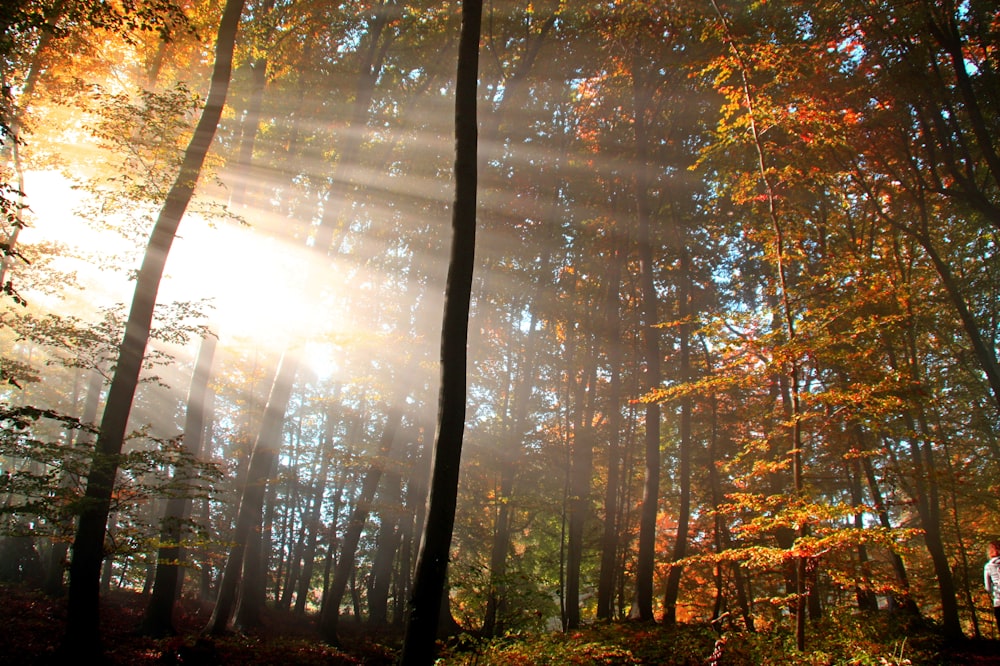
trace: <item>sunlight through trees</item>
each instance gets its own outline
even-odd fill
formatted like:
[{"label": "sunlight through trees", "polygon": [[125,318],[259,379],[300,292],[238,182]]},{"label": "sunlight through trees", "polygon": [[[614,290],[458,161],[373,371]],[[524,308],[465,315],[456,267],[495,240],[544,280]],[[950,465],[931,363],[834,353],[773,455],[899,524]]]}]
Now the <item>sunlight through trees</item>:
[{"label": "sunlight through trees", "polygon": [[0,7],[0,207],[0,581],[67,596],[66,650],[99,652],[103,602],[116,590],[144,595],[142,631],[159,638],[178,632],[178,607],[197,601],[204,635],[263,632],[281,616],[333,651],[359,631],[393,646],[407,663],[425,663],[459,635],[485,651],[503,636],[565,632],[632,619],[642,627],[706,627],[722,636],[788,633],[783,649],[805,654],[842,618],[856,614],[936,627],[946,639],[997,637],[981,579],[987,543],[999,537],[1000,405],[998,234],[1000,230],[1000,16],[987,1],[748,3],[725,0],[476,2],[271,0],[15,0]]}]

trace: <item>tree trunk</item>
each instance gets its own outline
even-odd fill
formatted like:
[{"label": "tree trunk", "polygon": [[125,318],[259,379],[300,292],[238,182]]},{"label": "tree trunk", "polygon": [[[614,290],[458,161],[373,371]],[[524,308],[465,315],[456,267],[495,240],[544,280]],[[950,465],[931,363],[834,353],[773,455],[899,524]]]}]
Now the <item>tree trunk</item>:
[{"label": "tree trunk", "polygon": [[212,81],[206,104],[184,156],[178,176],[170,190],[153,229],[136,282],[136,286],[115,373],[110,389],[85,493],[86,504],[80,515],[70,567],[70,581],[64,651],[75,659],[102,653],[99,629],[99,581],[104,542],[113,488],[132,403],[136,390],[146,345],[148,341],[156,298],[167,257],[181,219],[191,199],[206,156],[211,146],[222,112],[229,85],[235,41],[244,0],[227,0],[218,32]]},{"label": "tree trunk", "polygon": [[[711,435],[709,441],[709,455],[707,466],[711,498],[711,506],[714,516],[714,539],[716,552],[721,553],[731,547],[731,538],[727,521],[719,510],[725,495],[722,486],[721,476],[717,463],[722,457],[719,452],[719,445],[723,435],[719,420],[719,397],[711,396]],[[732,567],[738,606],[748,632],[755,632],[755,624],[748,592],[749,586],[746,582],[742,566],[739,562],[733,562]],[[703,338],[702,345],[707,375],[713,373],[713,364],[708,345]],[[717,599],[716,608],[721,608],[725,602]],[[719,620],[717,613],[713,618],[713,623]],[[723,575],[721,563],[719,569],[719,576]]]},{"label": "tree trunk", "polygon": [[[655,288],[650,215],[648,197],[649,168],[647,162],[647,135],[646,130],[647,90],[634,61],[632,75],[637,172],[636,183],[637,237],[641,289],[642,335],[646,363],[644,389],[648,391],[659,387],[661,379],[661,359],[659,339],[657,297]],[[635,597],[629,616],[633,619],[649,622],[655,621],[653,611],[653,586],[655,559],[656,522],[659,504],[661,407],[656,401],[647,404],[645,410],[644,482],[640,516],[640,527],[635,579]]]},{"label": "tree trunk", "polygon": [[[274,450],[266,452],[270,465],[265,476],[263,496],[260,509],[255,515],[255,523],[248,536],[243,562],[240,594],[234,620],[234,627],[244,631],[254,631],[263,625],[262,615],[266,601],[266,586],[273,525],[275,486],[271,481],[277,477],[281,436],[279,431]],[[251,509],[256,510],[255,504]]]},{"label": "tree trunk", "polygon": [[[185,553],[182,545],[183,526],[190,514],[191,498],[182,492],[168,499],[161,525],[160,544],[156,561],[156,569],[152,592],[142,625],[142,630],[146,635],[160,637],[174,634],[173,617],[174,605],[180,591]],[[202,340],[188,397],[183,442],[184,452],[195,458],[201,455],[205,418],[206,397],[217,338],[210,333]]]},{"label": "tree trunk", "polygon": [[607,292],[605,308],[605,341],[608,345],[608,362],[610,375],[608,399],[608,411],[607,482],[605,486],[603,531],[601,545],[601,559],[598,586],[596,616],[598,620],[610,620],[613,616],[614,583],[618,573],[617,556],[619,545],[618,515],[620,503],[620,491],[622,471],[621,430],[621,400],[622,393],[621,370],[622,348],[620,332],[621,307],[620,286],[624,253],[617,246],[613,251],[610,270],[607,280]]},{"label": "tree trunk", "polygon": [[[46,593],[52,596],[60,596],[65,592],[64,579],[69,551],[69,544],[64,540],[60,540],[53,543],[49,558],[49,566],[43,588]],[[90,370],[83,410],[81,416],[81,422],[89,425],[96,422],[100,402],[104,384],[103,374],[96,368]],[[84,430],[77,430],[73,443],[73,447],[86,448],[94,441],[92,435]],[[62,482],[68,486],[75,486],[79,481],[78,475],[68,473]],[[68,518],[66,522],[67,531],[72,528],[72,519]]]},{"label": "tree trunk", "polygon": [[[489,637],[502,632],[504,610],[507,593],[506,569],[510,540],[511,513],[514,509],[512,500],[515,480],[523,442],[529,400],[534,382],[538,347],[529,339],[523,342],[524,361],[522,365],[522,371],[513,394],[513,417],[504,429],[505,438],[499,455],[500,479],[497,514],[494,527],[494,536],[491,549],[489,590],[483,624],[483,633]],[[537,313],[532,310],[527,330],[529,336],[535,331]],[[547,254],[543,262],[542,275],[549,263]],[[510,410],[504,409],[506,415]]]},{"label": "tree trunk", "polygon": [[[675,544],[671,559],[674,564],[669,571],[664,600],[664,621],[669,627],[676,624],[676,607],[683,568],[675,563],[687,556],[691,507],[691,450],[693,446],[692,425],[692,397],[686,394],[680,401],[679,449],[679,468],[678,473],[680,489],[678,520]],[[683,240],[678,243],[680,255],[680,281],[678,313],[681,323],[679,327],[679,364],[680,382],[690,382],[693,377],[690,352],[692,281],[690,259]]]},{"label": "tree trunk", "polygon": [[[379,494],[381,500],[380,525],[368,588],[369,624],[374,627],[385,627],[388,623],[388,605],[389,593],[393,576],[393,566],[400,543],[401,532],[398,528],[401,519],[400,510],[402,503],[402,486],[401,477],[397,470],[385,474],[382,483],[382,488]],[[398,461],[390,461],[390,464],[398,464]]]},{"label": "tree trunk", "polygon": [[[577,629],[580,625],[580,580],[583,552],[583,537],[586,520],[589,516],[590,496],[590,484],[592,468],[594,436],[593,429],[589,424],[580,423],[581,427],[574,432],[572,455],[570,466],[570,490],[568,519],[567,561],[566,584],[566,629]],[[578,405],[577,410],[585,409],[583,405]]]},{"label": "tree trunk", "polygon": [[[242,578],[246,554],[258,540],[253,538],[251,533],[262,526],[263,506],[268,478],[280,449],[282,425],[299,364],[298,357],[287,353],[283,358],[268,400],[260,430],[252,453],[232,538],[233,545],[223,571],[217,600],[206,629],[207,634],[220,634],[226,631],[237,600],[237,592]],[[241,620],[249,624],[254,622],[253,612],[258,609],[247,607]]]},{"label": "tree trunk", "polygon": [[[900,555],[894,551],[890,551],[889,555],[901,594],[894,594],[892,599],[894,607],[901,609],[916,618],[920,618],[920,611],[910,592],[910,585],[905,563]],[[866,457],[862,459],[862,466],[875,510],[881,526],[888,530],[893,529],[887,506],[883,496],[870,458]]]},{"label": "tree trunk", "polygon": [[405,401],[401,401],[390,408],[385,428],[380,443],[378,455],[366,471],[359,496],[353,509],[345,531],[332,583],[324,595],[320,620],[320,631],[324,640],[331,645],[339,644],[338,631],[340,608],[347,586],[353,573],[357,548],[384,470],[385,464],[395,442],[402,415],[400,405]]},{"label": "tree trunk", "polygon": [[[855,594],[859,610],[870,612],[877,611],[878,607],[876,595],[871,586],[871,565],[867,548],[864,543],[859,543],[857,549],[857,555],[861,578],[855,585]],[[864,510],[862,509],[864,502],[861,480],[861,462],[858,456],[854,456],[848,463],[847,473],[853,506],[858,507],[854,517],[855,529],[859,531],[864,530]]]},{"label": "tree trunk", "polygon": [[322,526],[321,518],[323,502],[332,454],[333,444],[333,418],[332,409],[327,409],[321,453],[322,458],[320,470],[314,482],[312,503],[306,523],[303,527],[306,531],[302,557],[303,562],[299,577],[298,589],[296,595],[294,610],[297,615],[304,614],[315,563],[317,539]]},{"label": "tree trunk", "polygon": [[417,535],[422,533],[426,508],[427,486],[429,476],[430,448],[428,440],[433,431],[433,427],[427,423],[417,426],[419,439],[418,443],[411,447],[408,459],[410,463],[406,494],[406,504],[407,508],[402,525],[402,552],[399,565],[399,580],[396,591],[397,604],[394,610],[393,624],[401,628],[406,624],[406,602],[410,594],[414,567],[413,563],[417,553]]},{"label": "tree trunk", "polygon": [[[213,599],[213,580],[211,558],[209,554],[209,546],[203,545],[198,550],[199,557],[198,592],[198,597],[203,603]],[[214,394],[210,386],[206,398],[206,411],[207,418],[203,435],[204,439],[206,458],[210,458],[212,454],[212,440],[214,425]],[[201,524],[204,528],[209,544],[217,535],[213,533],[211,519],[211,498],[205,497],[200,500],[199,507]]]},{"label": "tree trunk", "polygon": [[466,375],[468,324],[475,253],[477,180],[477,87],[482,0],[463,0],[456,84],[455,120],[456,156],[454,169],[455,191],[452,220],[453,238],[446,287],[441,346],[441,381],[437,435],[432,456],[430,494],[426,521],[409,606],[409,612],[401,660],[409,666],[429,665],[434,662],[435,646],[455,514],[466,408]]}]

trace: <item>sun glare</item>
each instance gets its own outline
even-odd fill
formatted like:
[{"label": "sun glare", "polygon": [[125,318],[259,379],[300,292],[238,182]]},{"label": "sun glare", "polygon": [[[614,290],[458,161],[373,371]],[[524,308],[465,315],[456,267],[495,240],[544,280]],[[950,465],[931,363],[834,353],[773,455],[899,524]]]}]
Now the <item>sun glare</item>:
[{"label": "sun glare", "polygon": [[[348,317],[337,309],[340,274],[333,263],[320,265],[313,250],[267,233],[264,224],[256,226],[251,218],[246,226],[231,222],[211,223],[190,211],[183,219],[169,255],[157,302],[206,300],[210,324],[221,339],[236,338],[277,352],[288,345],[307,345],[316,352],[316,338],[343,335]],[[56,260],[66,270],[76,272],[93,312],[72,313],[86,320],[101,306],[130,301],[135,282],[125,279],[126,272],[137,269],[137,264],[113,271],[80,257],[105,257],[128,244],[112,231],[96,229],[74,213],[85,195],[71,187],[70,181],[56,171],[32,172],[26,176],[26,187],[31,213],[31,225],[22,235],[23,243],[58,242],[66,247],[66,252]],[[320,375],[328,375],[334,367],[327,354],[308,353],[321,367],[312,368]],[[43,306],[58,310],[64,307],[45,297],[36,298]]]}]

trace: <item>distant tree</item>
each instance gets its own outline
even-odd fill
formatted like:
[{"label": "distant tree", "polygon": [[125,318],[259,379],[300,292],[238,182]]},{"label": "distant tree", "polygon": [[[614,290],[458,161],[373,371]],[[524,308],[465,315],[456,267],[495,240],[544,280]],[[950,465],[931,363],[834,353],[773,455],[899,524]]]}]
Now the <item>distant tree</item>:
[{"label": "distant tree", "polygon": [[67,655],[98,655],[102,650],[99,619],[99,585],[105,533],[118,464],[151,324],[157,294],[167,257],[181,219],[193,195],[196,184],[222,114],[229,83],[236,37],[245,0],[227,0],[217,36],[215,61],[211,86],[204,110],[186,151],[180,171],[165,201],[152,233],[137,279],[136,287],[114,377],[111,384],[91,467],[88,475],[87,488],[74,542],[71,564],[66,633],[62,647]]},{"label": "distant tree", "polygon": [[[157,555],[155,578],[142,628],[145,633],[155,636],[174,634],[173,615],[175,600],[179,596],[183,574],[184,549],[181,544],[185,524],[190,516],[191,504],[191,488],[179,488],[175,495],[168,498],[161,523],[160,541]],[[189,455],[196,457],[201,455],[204,430],[207,389],[216,345],[216,337],[211,334],[202,339],[188,396],[183,445]],[[175,478],[183,477],[182,470],[175,468]],[[192,480],[179,478],[180,483],[187,485]]]},{"label": "distant tree", "polygon": [[408,610],[409,614],[401,658],[403,664],[414,666],[433,663],[442,597],[445,585],[455,513],[466,410],[466,374],[468,326],[475,251],[477,192],[477,87],[482,0],[463,0],[455,98],[455,196],[452,214],[453,237],[446,289],[441,345],[441,383],[437,434],[432,455],[428,510]]},{"label": "distant tree", "polygon": [[406,400],[399,399],[390,409],[379,447],[378,454],[365,472],[360,493],[356,501],[347,524],[333,580],[325,592],[323,600],[320,621],[320,630],[323,637],[328,643],[337,644],[339,640],[338,633],[340,606],[349,582],[355,572],[356,552],[388,459],[394,445],[402,418],[402,405]]},{"label": "distant tree", "polygon": [[[250,630],[259,626],[264,592],[263,570],[260,565],[261,551],[255,532],[262,525],[265,492],[280,451],[284,418],[300,363],[299,359],[293,352],[286,352],[282,359],[269,396],[259,432],[250,455],[249,468],[242,488],[232,541],[233,545],[229,553],[219,586],[218,597],[206,629],[212,635],[226,632],[239,600],[237,624]],[[238,595],[241,583],[244,587],[243,595]]]}]

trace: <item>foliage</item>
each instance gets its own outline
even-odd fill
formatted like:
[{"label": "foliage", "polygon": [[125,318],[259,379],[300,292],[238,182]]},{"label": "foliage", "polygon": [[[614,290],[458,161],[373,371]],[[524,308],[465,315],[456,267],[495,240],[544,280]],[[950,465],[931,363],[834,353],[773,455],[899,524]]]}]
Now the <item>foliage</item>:
[{"label": "foliage", "polygon": [[[177,176],[185,149],[204,103],[200,96],[190,90],[184,82],[177,82],[172,89],[161,91],[140,89],[130,93],[110,93],[95,85],[89,95],[78,100],[84,112],[94,116],[94,123],[86,128],[111,161],[100,170],[83,175],[76,187],[92,195],[78,213],[93,225],[119,234],[137,248],[144,248],[155,218]],[[191,210],[210,220],[230,217],[224,207],[215,202],[194,199]]]},{"label": "foliage", "polygon": [[[0,478],[0,490],[7,499],[0,512],[7,517],[0,529],[5,534],[49,535],[64,538],[68,522],[80,509],[85,481],[93,450],[94,427],[80,422],[78,418],[32,407],[5,407],[0,410],[0,457],[5,467]],[[141,551],[147,549],[151,531],[141,515],[141,507],[153,498],[167,498],[181,493],[193,497],[210,497],[222,474],[218,465],[201,462],[186,451],[178,440],[158,440],[139,430],[130,437],[130,449],[119,457],[120,474],[115,490],[112,509],[119,514],[121,524],[133,526],[118,535],[118,543],[132,544],[127,548],[114,548],[119,553]],[[160,472],[171,467],[175,472],[167,478]]]},{"label": "foliage", "polygon": [[[985,621],[978,563],[985,543],[997,537],[1000,391],[991,382],[1000,332],[997,33],[995,2],[648,2],[582,3],[488,3],[481,78],[480,236],[469,335],[469,405],[450,585],[453,617],[467,630],[477,631],[494,596],[509,634],[448,658],[516,663],[595,660],[656,662],[663,654],[705,660],[716,643],[707,628],[589,627],[576,636],[531,634],[559,621],[572,572],[582,580],[581,619],[593,620],[598,580],[613,590],[611,617],[627,616],[636,581],[636,536],[643,486],[644,406],[658,400],[663,460],[656,542],[657,585],[680,572],[680,621],[702,622],[721,613],[758,626],[759,634],[728,631],[723,648],[733,661],[797,663],[933,663],[933,640],[882,615],[851,615],[883,595],[936,619],[949,599],[963,630]],[[290,605],[308,536],[315,540],[308,602],[314,604],[370,465],[389,409],[403,403],[405,427],[390,465],[395,484],[366,524],[354,573],[357,610],[364,616],[376,560],[392,561],[391,608],[404,608],[422,519],[438,367],[435,358],[446,243],[456,6],[429,2],[278,2],[257,3],[244,18],[231,96],[211,152],[217,180],[198,188],[203,204],[230,205],[252,223],[253,244],[220,245],[191,273],[212,281],[234,258],[250,258],[236,333],[222,334],[206,451],[228,470],[199,509],[199,564],[219,572],[249,447],[261,422],[275,349],[263,349],[261,330],[286,317],[317,362],[296,386],[282,433],[282,457],[267,490],[268,594]],[[130,30],[125,3],[15,1],[0,8],[4,119],[20,104],[26,168],[60,163],[91,197],[75,212],[113,235],[143,241],[201,105],[208,45],[172,29],[170,42],[147,30],[112,36],[105,28]],[[18,292],[32,306],[0,312],[5,341],[0,377],[10,401],[73,415],[82,410],[82,367],[109,373],[122,335],[123,311],[100,306],[96,289],[56,303],[70,281],[52,270],[73,248],[17,246]],[[173,387],[147,382],[135,398],[137,420],[156,422],[135,441],[109,534],[117,580],[142,586],[156,515],[149,497],[164,495],[189,367],[176,347],[201,334],[201,303],[161,310],[165,337],[145,358]],[[38,536],[53,531],[76,487],[59,482],[88,458],[68,445],[70,423],[44,416],[5,430],[7,484]],[[786,623],[798,563],[804,563],[824,620],[807,626],[808,650],[793,653]],[[662,340],[663,382],[644,394],[646,323]],[[114,237],[90,259],[120,286],[132,261],[118,256]],[[218,20],[218,3],[185,2],[184,12],[205,34]],[[643,320],[640,277],[650,267],[661,321]],[[54,42],[42,48],[47,8],[58,6]],[[12,98],[32,71],[40,76],[30,100]],[[638,238],[639,216],[649,217],[651,238]],[[306,661],[323,653],[286,645]],[[588,479],[570,479],[578,463]],[[148,28],[153,16],[131,13]]]},{"label": "foliage", "polygon": [[[67,367],[96,371],[109,380],[113,372],[125,324],[126,312],[123,304],[97,308],[96,321],[91,322],[75,315],[62,315],[50,312],[44,314],[0,312],[0,324],[17,333],[19,339],[44,346],[54,357],[48,364],[59,363]],[[162,346],[151,345],[143,359],[144,381],[157,382],[161,379],[149,372],[176,362],[175,355],[169,349],[185,345],[191,340],[210,334],[204,320],[211,305],[202,300],[194,302],[174,302],[161,304],[153,327],[150,333],[150,340]]]},{"label": "foliage", "polygon": [[947,649],[934,629],[908,623],[888,612],[866,615],[843,614],[818,624],[813,644],[807,652],[796,652],[794,638],[788,627],[779,627],[758,633],[727,631],[720,635],[709,625],[682,625],[672,628],[626,623],[597,624],[571,633],[515,634],[488,641],[459,643],[446,650],[439,663],[443,666],[486,664],[493,666],[533,666],[565,664],[640,664],[674,666],[705,664],[716,650],[722,655],[720,663],[735,666],[753,666],[785,664],[807,666],[912,666],[938,664]]}]

